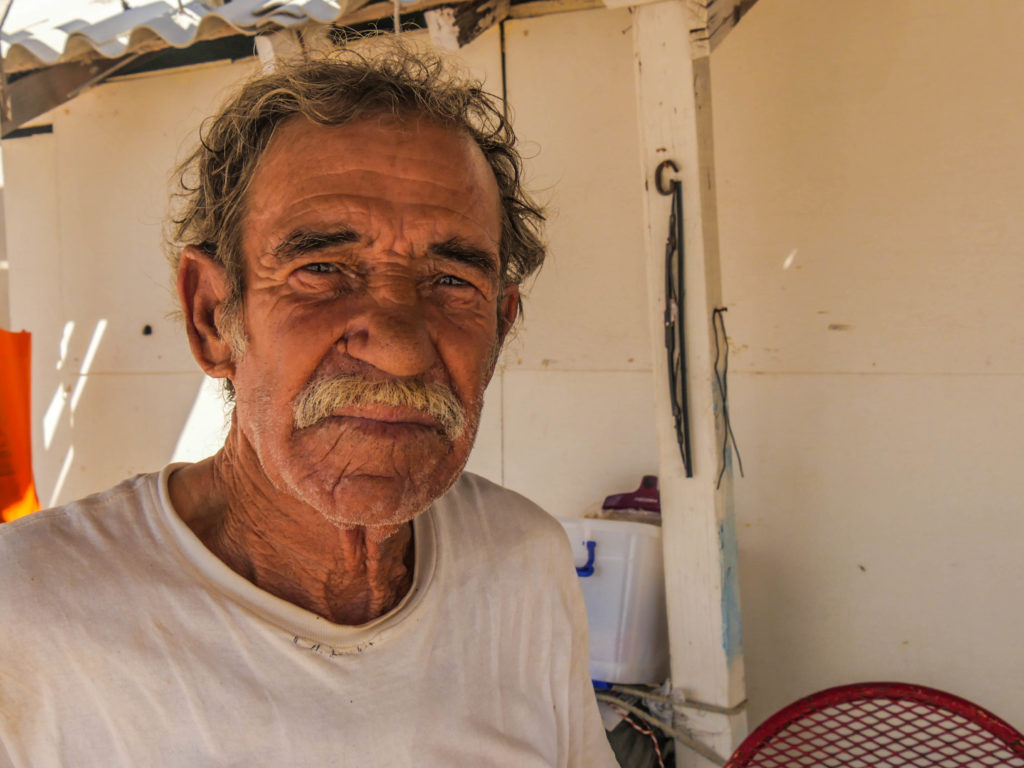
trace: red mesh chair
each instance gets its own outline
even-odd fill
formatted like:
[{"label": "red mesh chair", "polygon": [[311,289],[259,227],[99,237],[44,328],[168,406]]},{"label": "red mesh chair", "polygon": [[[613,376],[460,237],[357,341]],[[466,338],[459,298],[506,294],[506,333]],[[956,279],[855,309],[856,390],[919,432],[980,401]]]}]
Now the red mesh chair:
[{"label": "red mesh chair", "polygon": [[957,696],[920,686],[896,683],[864,683],[828,689],[793,703],[768,719],[748,736],[725,765],[730,768],[1024,768],[1024,738],[1017,730],[987,711]]}]

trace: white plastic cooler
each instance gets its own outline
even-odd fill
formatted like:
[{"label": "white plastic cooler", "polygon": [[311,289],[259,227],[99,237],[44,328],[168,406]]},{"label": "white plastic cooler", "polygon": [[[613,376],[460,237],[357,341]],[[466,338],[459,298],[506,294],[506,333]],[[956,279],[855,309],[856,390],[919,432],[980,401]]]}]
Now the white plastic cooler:
[{"label": "white plastic cooler", "polygon": [[629,684],[660,684],[669,676],[668,645],[662,553],[661,528],[650,524],[607,519],[559,518],[569,537],[586,604],[590,639],[590,675],[595,681]]}]

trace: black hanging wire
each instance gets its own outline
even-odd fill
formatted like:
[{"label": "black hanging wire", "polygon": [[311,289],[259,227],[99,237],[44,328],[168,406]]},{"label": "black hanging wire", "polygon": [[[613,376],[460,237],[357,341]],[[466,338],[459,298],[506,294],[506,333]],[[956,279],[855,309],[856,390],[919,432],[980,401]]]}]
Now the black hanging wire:
[{"label": "black hanging wire", "polygon": [[[712,314],[715,345],[714,371],[721,400],[722,415],[724,422],[724,432],[722,448],[722,462],[716,485],[716,489],[720,488],[726,467],[728,447],[731,442],[737,460],[740,476],[744,476],[742,461],[731,423],[728,407],[728,383],[727,379],[729,350],[724,318],[727,308],[715,308]],[[720,353],[719,338],[720,334],[725,355],[721,355],[723,361],[721,371],[719,367]]]},{"label": "black hanging wire", "polygon": [[688,382],[686,358],[684,316],[685,297],[684,274],[684,244],[682,184],[676,177],[667,183],[663,175],[668,171],[678,173],[678,166],[671,160],[665,160],[656,168],[655,179],[656,187],[661,194],[672,198],[665,254],[665,342],[667,353],[671,405],[679,447],[687,478],[693,476],[688,405]]}]

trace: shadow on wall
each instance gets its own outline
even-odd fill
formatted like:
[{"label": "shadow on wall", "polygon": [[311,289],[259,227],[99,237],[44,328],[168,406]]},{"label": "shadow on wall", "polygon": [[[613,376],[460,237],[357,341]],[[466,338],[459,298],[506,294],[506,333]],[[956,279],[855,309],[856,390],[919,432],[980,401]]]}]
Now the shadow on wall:
[{"label": "shadow on wall", "polygon": [[158,470],[169,461],[194,461],[214,453],[222,442],[228,421],[219,385],[198,371],[161,373],[110,373],[94,371],[95,361],[105,343],[112,320],[100,318],[90,322],[65,321],[54,357],[47,359],[45,347],[37,350],[36,372],[47,368],[57,373],[49,401],[41,405],[41,442],[35,446],[37,481],[42,505],[56,506],[104,489],[134,474]]},{"label": "shadow on wall", "polygon": [[6,239],[4,209],[4,189],[2,168],[0,164],[0,329],[10,330],[9,295],[9,264],[6,249]]}]

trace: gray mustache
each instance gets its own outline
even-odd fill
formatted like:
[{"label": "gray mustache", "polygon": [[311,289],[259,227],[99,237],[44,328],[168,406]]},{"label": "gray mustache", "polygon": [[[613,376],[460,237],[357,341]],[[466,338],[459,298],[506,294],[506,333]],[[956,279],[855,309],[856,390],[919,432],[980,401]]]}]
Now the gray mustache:
[{"label": "gray mustache", "polygon": [[330,417],[342,408],[375,405],[413,408],[426,414],[438,422],[448,439],[453,441],[461,435],[466,425],[465,408],[447,385],[427,383],[417,380],[369,380],[353,373],[313,381],[296,399],[294,421],[297,430],[310,427]]}]

